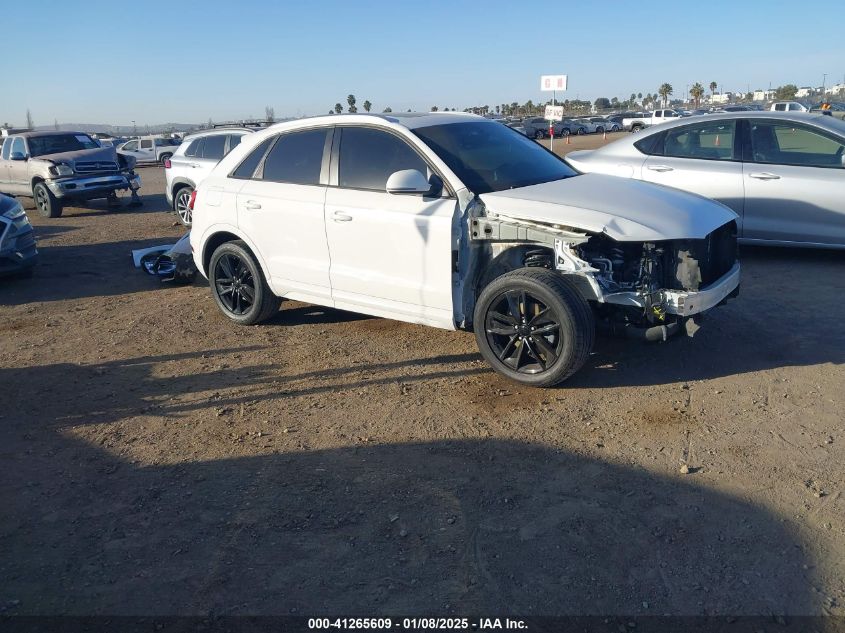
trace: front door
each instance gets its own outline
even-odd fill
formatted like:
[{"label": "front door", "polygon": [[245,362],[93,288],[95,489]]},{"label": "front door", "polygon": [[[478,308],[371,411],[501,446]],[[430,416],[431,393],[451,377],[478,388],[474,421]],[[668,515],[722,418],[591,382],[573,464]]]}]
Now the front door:
[{"label": "front door", "polygon": [[[329,256],[324,219],[324,207],[328,178],[328,156],[330,149],[332,129],[326,127],[280,134],[264,157],[268,144],[261,143],[243,162],[233,175],[246,179],[237,196],[238,226],[253,239],[266,266],[274,292],[281,296],[332,306],[329,276]],[[250,174],[238,173],[245,165]]]},{"label": "front door", "polygon": [[843,161],[844,144],[842,140],[813,128],[790,121],[766,120],[749,121],[750,141],[750,156],[744,166],[744,173],[746,197],[744,230],[741,236],[746,239],[804,243],[845,245],[845,165]]},{"label": "front door", "polygon": [[736,121],[705,121],[668,129],[663,135],[662,147],[653,148],[654,154],[649,156],[643,164],[641,178],[646,181],[692,192],[714,199],[731,208],[742,218],[744,198],[742,162],[738,160],[739,148],[735,149]]},{"label": "front door", "polygon": [[23,160],[9,160],[7,164],[8,174],[8,193],[19,195],[32,195],[32,190],[29,176],[28,153],[28,149],[25,141],[23,137],[14,137],[12,140],[10,158],[12,154],[23,154],[26,158]]},{"label": "front door", "polygon": [[451,275],[453,224],[457,202],[446,193],[435,196],[389,194],[386,190],[387,179],[398,170],[415,169],[428,176],[432,173],[424,160],[404,139],[387,131],[364,127],[338,128],[337,187],[329,188],[326,197],[325,216],[331,263],[331,285],[335,305],[387,317],[454,329]]}]

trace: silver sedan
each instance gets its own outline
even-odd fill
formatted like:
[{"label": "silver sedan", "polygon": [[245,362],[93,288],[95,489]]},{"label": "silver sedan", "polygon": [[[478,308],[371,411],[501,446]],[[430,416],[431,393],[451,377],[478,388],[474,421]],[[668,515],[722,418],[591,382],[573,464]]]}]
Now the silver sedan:
[{"label": "silver sedan", "polygon": [[740,242],[761,244],[845,249],[845,122],[827,116],[802,113],[735,112],[687,119],[654,127],[593,151],[577,151],[566,155],[566,161],[581,172],[595,172],[643,180],[696,193],[721,202],[735,211],[740,217]]}]

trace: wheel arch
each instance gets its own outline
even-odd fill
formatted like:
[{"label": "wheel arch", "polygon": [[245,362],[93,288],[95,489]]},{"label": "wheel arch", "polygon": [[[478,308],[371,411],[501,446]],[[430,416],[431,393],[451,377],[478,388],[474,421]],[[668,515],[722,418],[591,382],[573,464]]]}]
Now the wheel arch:
[{"label": "wheel arch", "polygon": [[196,190],[196,185],[190,179],[183,177],[178,177],[173,180],[170,186],[171,195],[175,197],[176,192],[181,188],[188,186]]},{"label": "wheel arch", "polygon": [[212,255],[219,246],[227,242],[236,241],[242,241],[250,253],[254,257],[266,279],[270,284],[270,278],[266,264],[260,253],[253,242],[238,231],[235,227],[227,226],[219,226],[208,229],[208,235],[202,242],[202,274],[207,277],[209,272],[208,269]]},{"label": "wheel arch", "polygon": [[[476,300],[486,286],[499,277],[507,273],[520,268],[540,267],[553,269],[554,263],[554,249],[546,245],[535,243],[507,243],[499,245],[491,252],[491,257],[479,271],[475,285],[474,292]],[[548,266],[543,265],[546,257]]]}]

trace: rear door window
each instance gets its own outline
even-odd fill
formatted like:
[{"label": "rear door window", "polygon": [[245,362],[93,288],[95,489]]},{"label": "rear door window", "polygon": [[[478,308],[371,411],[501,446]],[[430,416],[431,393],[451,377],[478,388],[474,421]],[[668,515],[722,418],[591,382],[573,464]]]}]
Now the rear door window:
[{"label": "rear door window", "polygon": [[663,155],[669,157],[716,160],[733,160],[734,137],[736,125],[735,121],[712,121],[679,127],[666,131],[663,147]]},{"label": "rear door window", "polygon": [[328,129],[322,129],[308,130],[280,135],[264,161],[262,179],[268,181],[305,185],[319,185]]},{"label": "rear door window", "polygon": [[153,147],[153,143],[152,140],[148,139],[145,139],[141,140],[140,145],[141,149],[149,149]]},{"label": "rear door window", "polygon": [[243,135],[230,135],[228,142],[228,148],[227,152],[231,151],[240,144]]},{"label": "rear door window", "polygon": [[225,153],[226,135],[219,134],[205,137],[205,140],[202,157],[207,159],[220,161],[223,157]]},{"label": "rear door window", "polygon": [[390,133],[369,128],[342,128],[338,169],[339,187],[381,191],[385,191],[388,178],[396,171],[414,169],[427,176],[428,169],[427,165],[417,152],[410,147],[407,142]]}]

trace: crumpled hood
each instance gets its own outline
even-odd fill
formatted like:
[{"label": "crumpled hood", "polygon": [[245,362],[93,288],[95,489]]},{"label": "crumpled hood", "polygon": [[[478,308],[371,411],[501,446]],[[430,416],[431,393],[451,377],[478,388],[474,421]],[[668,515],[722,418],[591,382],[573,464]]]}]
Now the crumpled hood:
[{"label": "crumpled hood", "polygon": [[697,195],[645,182],[597,174],[585,174],[556,181],[498,192],[485,193],[479,196],[489,213],[530,221],[561,225],[593,233],[603,233],[618,241],[652,241],[682,239],[701,239],[717,228],[738,217],[734,212],[719,203]]},{"label": "crumpled hood", "polygon": [[36,159],[47,160],[54,162],[63,162],[73,164],[77,161],[96,161],[100,160],[105,161],[117,162],[117,154],[114,147],[103,147],[97,148],[41,155]]}]

